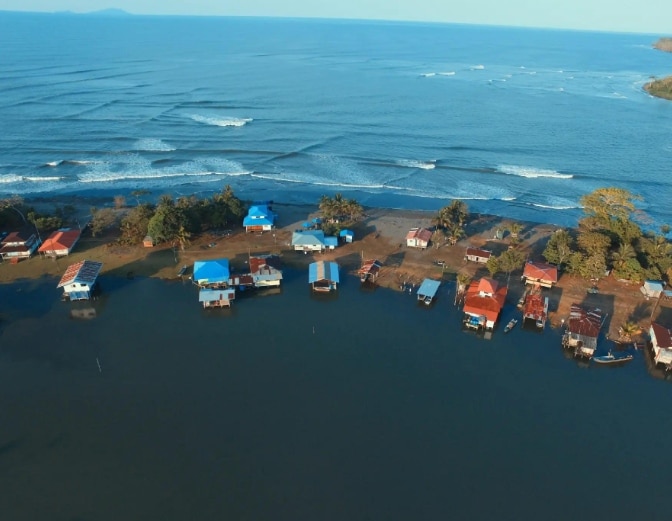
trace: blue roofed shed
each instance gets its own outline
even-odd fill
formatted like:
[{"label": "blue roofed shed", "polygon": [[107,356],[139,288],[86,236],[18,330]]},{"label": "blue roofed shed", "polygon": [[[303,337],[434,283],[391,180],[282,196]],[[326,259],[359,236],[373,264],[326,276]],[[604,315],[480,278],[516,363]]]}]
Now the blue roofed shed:
[{"label": "blue roofed shed", "polygon": [[339,235],[342,240],[347,243],[352,243],[352,242],[354,238],[354,233],[352,230],[344,229],[340,231]]},{"label": "blue roofed shed", "polygon": [[193,276],[193,281],[199,285],[203,286],[214,285],[223,285],[227,284],[230,277],[229,259],[214,259],[213,260],[197,261],[194,263]]},{"label": "blue roofed shed", "polygon": [[430,304],[435,296],[440,286],[441,282],[436,280],[430,279],[424,279],[417,293],[417,297],[419,301],[422,301],[426,304]]},{"label": "blue roofed shed", "polygon": [[313,290],[318,291],[329,291],[337,289],[337,286],[340,282],[339,271],[339,267],[336,262],[324,261],[320,261],[309,264],[309,282],[312,286]]}]

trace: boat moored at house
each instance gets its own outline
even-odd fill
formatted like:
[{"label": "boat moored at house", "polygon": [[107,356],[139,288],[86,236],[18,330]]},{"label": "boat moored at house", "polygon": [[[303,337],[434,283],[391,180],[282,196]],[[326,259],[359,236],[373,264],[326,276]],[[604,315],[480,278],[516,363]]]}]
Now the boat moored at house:
[{"label": "boat moored at house", "polygon": [[424,279],[417,292],[417,299],[427,305],[431,304],[437,293],[440,286],[441,282],[436,280],[430,279]]},{"label": "boat moored at house", "polygon": [[565,325],[565,331],[562,338],[562,344],[565,348],[573,350],[575,357],[591,359],[593,356],[597,347],[598,339],[604,318],[600,309],[596,308],[591,309],[587,309],[577,304],[572,304],[570,310],[570,314]]}]

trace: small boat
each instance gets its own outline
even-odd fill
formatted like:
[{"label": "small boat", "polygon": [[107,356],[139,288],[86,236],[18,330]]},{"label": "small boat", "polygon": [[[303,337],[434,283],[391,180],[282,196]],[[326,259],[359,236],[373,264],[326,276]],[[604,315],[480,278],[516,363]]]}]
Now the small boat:
[{"label": "small boat", "polygon": [[606,355],[598,356],[594,356],[593,359],[596,363],[603,364],[610,364],[621,363],[629,361],[633,359],[633,355],[628,353],[616,354],[615,356],[610,350]]},{"label": "small boat", "polygon": [[507,333],[517,324],[518,320],[514,318],[507,323],[507,324],[504,329],[504,332]]}]

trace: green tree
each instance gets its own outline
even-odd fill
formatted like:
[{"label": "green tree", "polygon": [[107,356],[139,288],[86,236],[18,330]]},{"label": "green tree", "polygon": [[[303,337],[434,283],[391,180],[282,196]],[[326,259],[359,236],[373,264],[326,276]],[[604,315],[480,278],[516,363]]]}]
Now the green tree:
[{"label": "green tree", "polygon": [[99,235],[116,224],[117,220],[117,214],[110,208],[106,208],[98,209],[91,206],[90,211],[92,217],[90,223],[90,227],[93,238]]},{"label": "green tree", "polygon": [[491,256],[486,263],[486,267],[491,277],[494,277],[498,272],[502,271],[500,257]]},{"label": "green tree", "polygon": [[543,253],[543,255],[547,262],[554,264],[561,268],[563,267],[570,257],[572,253],[573,244],[573,240],[570,234],[565,230],[557,230],[550,238]]},{"label": "green tree", "polygon": [[150,220],[154,213],[154,209],[153,205],[147,204],[141,204],[130,209],[121,220],[120,227],[121,234],[120,241],[125,244],[139,244],[148,233],[148,225]]},{"label": "green tree", "polygon": [[597,231],[584,231],[579,233],[577,239],[578,246],[588,255],[602,255],[606,258],[607,255],[611,246],[611,238],[603,232]]}]

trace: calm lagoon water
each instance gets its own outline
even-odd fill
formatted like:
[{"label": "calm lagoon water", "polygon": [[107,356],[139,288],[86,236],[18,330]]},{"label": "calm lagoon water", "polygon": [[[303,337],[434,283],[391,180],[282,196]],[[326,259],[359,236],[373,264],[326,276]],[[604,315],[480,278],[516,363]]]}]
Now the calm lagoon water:
[{"label": "calm lagoon water", "polygon": [[91,320],[73,319],[70,311],[87,305],[62,303],[53,279],[0,285],[0,507],[7,520],[232,519],[402,519],[668,519],[669,433],[672,386],[648,375],[641,352],[630,365],[616,369],[580,366],[563,354],[558,333],[548,328],[542,335],[516,328],[508,336],[496,330],[490,341],[460,329],[460,313],[453,305],[454,287],[445,284],[431,309],[417,304],[414,296],[387,290],[362,291],[356,278],[347,277],[336,295],[320,298],[310,294],[305,273],[289,271],[280,294],[240,296],[231,310],[205,311],[199,307],[196,290],[190,283],[102,278],[104,296],[93,304],[97,316]]}]

